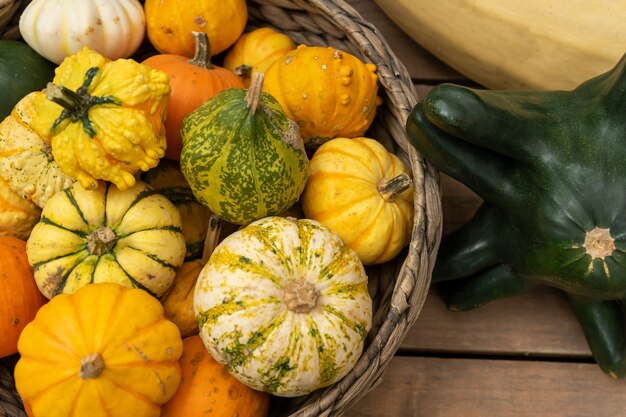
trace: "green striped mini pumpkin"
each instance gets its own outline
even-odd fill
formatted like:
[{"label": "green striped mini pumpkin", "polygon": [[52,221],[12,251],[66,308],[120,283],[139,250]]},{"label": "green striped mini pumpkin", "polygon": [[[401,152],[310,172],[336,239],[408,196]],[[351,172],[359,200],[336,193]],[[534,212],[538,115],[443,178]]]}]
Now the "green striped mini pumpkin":
[{"label": "green striped mini pumpkin", "polygon": [[302,395],[332,384],[344,376],[355,364],[361,353],[372,322],[372,301],[368,292],[368,280],[362,264],[355,252],[344,244],[341,239],[328,228],[313,220],[275,217],[261,219],[230,235],[220,243],[199,275],[194,295],[194,310],[204,344],[215,359],[226,366],[235,377],[248,386],[279,396],[290,397]]},{"label": "green striped mini pumpkin", "polygon": [[289,119],[275,98],[267,93],[262,93],[263,75],[255,72],[249,89],[232,88],[222,91],[208,100],[184,119],[181,129],[182,147],[180,162],[182,171],[197,199],[219,217],[231,223],[243,225],[264,217],[278,214],[295,204],[303,190],[308,176],[308,160],[297,124]]},{"label": "green striped mini pumpkin", "polygon": [[173,282],[177,269],[183,262],[186,251],[184,238],[181,231],[181,219],[178,210],[166,197],[157,193],[143,182],[138,181],[134,186],[124,191],[107,182],[101,182],[96,189],[86,190],[77,182],[49,199],[42,212],[40,221],[35,225],[27,242],[27,252],[29,263],[33,266],[35,279],[39,288],[46,297],[50,298],[61,293],[71,293],[88,284],[99,282],[113,282],[132,287],[140,288],[155,296],[163,294]]}]

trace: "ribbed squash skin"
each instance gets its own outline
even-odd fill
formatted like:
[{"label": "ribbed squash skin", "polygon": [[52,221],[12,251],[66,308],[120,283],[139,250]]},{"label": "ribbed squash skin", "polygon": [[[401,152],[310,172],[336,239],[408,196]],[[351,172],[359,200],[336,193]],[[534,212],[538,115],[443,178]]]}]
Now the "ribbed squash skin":
[{"label": "ribbed squash skin", "polygon": [[205,207],[197,201],[179,166],[178,162],[164,158],[159,161],[158,166],[145,173],[142,177],[143,181],[158,192],[166,197],[174,204],[181,214],[182,228],[182,232],[185,239],[187,250],[185,260],[193,259],[201,257],[210,217],[211,213],[209,209]]},{"label": "ribbed squash skin", "polygon": [[[183,347],[179,331],[174,324],[164,318],[162,307],[156,299],[144,291],[110,283],[86,285],[74,294],[63,294],[51,300],[39,310],[34,320],[26,326],[18,342],[20,357],[15,369],[15,379],[17,390],[24,402],[25,409],[30,417],[159,417],[162,404],[170,399],[180,383],[181,373],[179,362]],[[98,356],[102,361],[94,361],[93,356]],[[82,366],[89,363],[93,366]]]},{"label": "ribbed squash skin", "polygon": [[[178,268],[183,263],[185,252],[185,243],[181,230],[180,214],[172,203],[139,180],[132,188],[121,191],[110,183],[101,182],[95,190],[85,190],[78,182],[50,199],[42,212],[41,221],[35,226],[27,243],[28,260],[34,268],[36,281],[43,294],[50,298],[61,293],[72,293],[89,283],[112,282],[143,289],[155,296],[161,295],[170,287]],[[105,245],[100,237],[111,237],[110,247],[102,249]]]},{"label": "ribbed squash skin", "polygon": [[[368,290],[368,280],[358,256],[329,229],[315,221],[268,217],[255,222],[229,236],[220,243],[199,276],[194,297],[194,307],[202,339],[212,356],[219,362],[226,365],[234,376],[251,387],[280,396],[299,396],[336,382],[352,368],[360,356],[367,334],[371,327],[372,302]],[[295,289],[300,290],[294,298]]]},{"label": "ribbed squash skin", "polygon": [[0,179],[0,236],[13,236],[22,239],[27,239],[32,229],[39,220],[41,210],[31,202],[23,198],[10,189],[8,184],[4,180]]},{"label": "ribbed squash skin", "polygon": [[245,100],[246,89],[227,89],[211,98],[186,118],[181,129],[183,144],[180,162],[182,171],[197,199],[224,220],[237,224],[246,224],[263,217],[277,214],[293,205],[298,199],[305,185],[308,174],[308,161],[297,126],[287,118],[280,105],[270,94],[262,93],[257,111],[252,111]]}]

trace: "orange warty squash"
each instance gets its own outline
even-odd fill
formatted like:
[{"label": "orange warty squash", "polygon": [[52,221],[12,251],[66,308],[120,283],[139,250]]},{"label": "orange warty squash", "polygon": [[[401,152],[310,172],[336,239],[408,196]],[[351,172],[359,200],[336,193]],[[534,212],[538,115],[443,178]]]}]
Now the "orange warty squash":
[{"label": "orange warty squash", "polygon": [[195,39],[195,54],[191,60],[185,56],[173,54],[159,54],[146,59],[143,63],[153,68],[163,71],[169,75],[171,91],[167,109],[167,117],[165,122],[167,146],[164,157],[175,160],[179,159],[182,146],[181,141],[180,127],[185,116],[197,108],[209,98],[227,88],[244,88],[243,82],[233,73],[227,69],[211,64],[210,44],[206,33],[200,32],[192,32]]},{"label": "orange warty squash", "polygon": [[183,339],[183,353],[180,359],[182,382],[171,400],[163,405],[161,417],[194,417],[198,416],[217,417],[264,417],[268,414],[270,396],[266,393],[254,390],[240,382],[229,373],[227,368],[213,359],[206,349],[200,337],[196,335]]},{"label": "orange warty squash", "polygon": [[26,254],[26,242],[11,236],[2,236],[0,242],[0,358],[17,353],[17,341],[25,325],[33,320],[37,311],[47,300],[40,292],[35,282]]},{"label": "orange warty squash", "polygon": [[183,55],[191,58],[194,53],[194,42],[193,31],[203,32],[208,35],[211,46],[211,53],[215,55],[227,49],[234,44],[242,33],[247,22],[248,14],[246,0],[146,0],[144,7],[146,18],[147,34],[151,44],[161,53]]}]

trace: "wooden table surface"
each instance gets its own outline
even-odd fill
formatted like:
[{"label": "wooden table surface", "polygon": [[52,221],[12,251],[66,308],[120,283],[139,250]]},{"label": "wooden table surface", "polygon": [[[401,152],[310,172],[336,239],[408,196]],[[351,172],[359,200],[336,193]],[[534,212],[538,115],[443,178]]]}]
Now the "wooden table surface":
[{"label": "wooden table surface", "polygon": [[[626,380],[615,381],[604,374],[594,362],[578,323],[564,301],[556,291],[546,287],[524,295],[495,302],[469,312],[451,312],[446,309],[434,290],[430,292],[423,310],[385,373],[383,382],[346,413],[348,417],[395,417],[400,416],[423,417],[626,417]],[[400,30],[372,0],[348,0],[364,18],[374,24],[410,72],[420,97],[440,82],[473,83],[426,52]],[[471,217],[480,203],[480,199],[460,183],[443,175],[442,190],[444,234],[460,226]]]}]

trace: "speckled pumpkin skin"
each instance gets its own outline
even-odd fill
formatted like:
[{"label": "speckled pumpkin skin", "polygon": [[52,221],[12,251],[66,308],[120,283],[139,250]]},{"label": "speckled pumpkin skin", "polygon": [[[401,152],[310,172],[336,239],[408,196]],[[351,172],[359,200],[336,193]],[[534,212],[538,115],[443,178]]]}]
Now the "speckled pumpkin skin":
[{"label": "speckled pumpkin skin", "polygon": [[362,136],[372,123],[378,106],[383,102],[377,95],[378,91],[376,69],[376,65],[364,63],[349,53],[329,47],[299,45],[296,49],[275,61],[265,73],[264,91],[269,93],[277,99],[291,120],[295,121],[300,128],[304,143],[311,148],[336,137],[345,137],[350,138]]},{"label": "speckled pumpkin skin", "polygon": [[[363,267],[355,252],[344,244],[338,236],[319,223],[308,219],[298,220],[291,218],[269,217],[255,222],[228,237],[218,246],[199,276],[194,297],[194,308],[204,344],[215,359],[228,367],[236,378],[255,389],[286,397],[304,395],[316,389],[332,384],[344,376],[354,365],[361,354],[366,336],[371,327],[372,303],[367,287],[368,281]],[[309,310],[294,310],[288,295],[291,286],[303,282],[316,292],[315,302]]]},{"label": "speckled pumpkin skin", "polygon": [[278,214],[295,204],[303,190],[308,176],[308,160],[298,128],[285,114],[280,105],[270,94],[262,93],[256,111],[251,109],[245,99],[247,90],[234,88],[222,91],[208,100],[199,108],[186,117],[181,128],[183,143],[180,161],[181,169],[197,200],[223,219],[231,223],[243,225],[264,217]]}]

